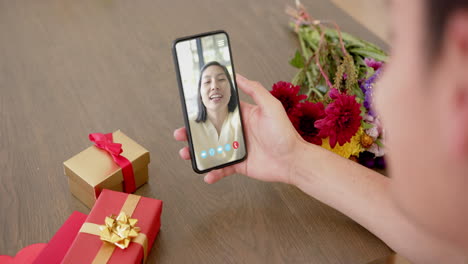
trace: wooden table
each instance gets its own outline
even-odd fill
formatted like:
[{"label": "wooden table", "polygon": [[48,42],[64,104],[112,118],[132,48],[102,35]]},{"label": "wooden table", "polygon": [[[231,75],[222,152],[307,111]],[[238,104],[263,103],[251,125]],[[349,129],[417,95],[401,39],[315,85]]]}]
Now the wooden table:
[{"label": "wooden table", "polygon": [[[178,158],[178,150],[184,145],[173,140],[173,130],[183,125],[171,51],[171,41],[180,36],[217,29],[226,29],[230,34],[237,71],[269,87],[278,80],[291,80],[295,70],[287,64],[297,48],[296,38],[288,27],[288,18],[284,11],[285,6],[295,2],[278,0],[266,1],[164,1],[82,0],[14,1],[2,0],[0,6],[0,254],[13,255],[22,248],[32,243],[47,242],[74,209],[88,214],[88,209],[70,194],[61,163],[89,146],[87,135],[91,132],[109,132],[120,129],[151,151],[150,182],[138,190],[136,194],[164,200],[162,228],[147,263],[363,263],[389,255],[391,250],[380,240],[347,217],[301,192],[297,188],[283,184],[259,182],[240,175],[229,177],[214,185],[205,184],[201,176],[193,173],[190,164]],[[334,19],[347,31],[380,45],[384,43],[327,0],[303,1],[315,18]]]},{"label": "wooden table", "polygon": [[388,42],[390,41],[390,5],[388,0],[331,0],[334,4],[346,11],[352,17],[357,21],[367,28],[374,34],[384,40]]}]

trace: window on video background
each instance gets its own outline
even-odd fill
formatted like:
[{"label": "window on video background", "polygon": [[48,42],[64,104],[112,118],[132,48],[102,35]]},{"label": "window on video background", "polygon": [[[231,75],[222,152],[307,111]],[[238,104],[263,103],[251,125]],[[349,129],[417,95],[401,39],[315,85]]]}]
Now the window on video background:
[{"label": "window on video background", "polygon": [[234,80],[229,48],[226,35],[222,33],[176,43],[176,49],[190,127],[197,166],[199,170],[205,170],[229,162],[235,161],[244,157],[245,151],[236,88]]}]

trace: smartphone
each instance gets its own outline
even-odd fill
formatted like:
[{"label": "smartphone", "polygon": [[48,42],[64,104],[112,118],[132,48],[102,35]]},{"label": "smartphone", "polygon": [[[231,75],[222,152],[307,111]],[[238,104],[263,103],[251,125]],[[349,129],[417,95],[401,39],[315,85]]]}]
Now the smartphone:
[{"label": "smartphone", "polygon": [[204,173],[240,162],[246,159],[247,153],[239,98],[229,38],[228,34],[222,30],[215,31],[179,38],[173,42],[172,49],[182,108],[187,134],[193,170],[198,173]]}]

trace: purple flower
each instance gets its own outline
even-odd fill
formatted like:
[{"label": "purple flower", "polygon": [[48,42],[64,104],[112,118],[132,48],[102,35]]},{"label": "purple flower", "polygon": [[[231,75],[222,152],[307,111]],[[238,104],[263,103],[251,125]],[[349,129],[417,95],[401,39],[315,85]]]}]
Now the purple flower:
[{"label": "purple flower", "polygon": [[386,162],[384,157],[383,156],[381,157],[377,157],[375,160],[375,167],[379,169],[385,169],[386,167]]},{"label": "purple flower", "polygon": [[362,165],[369,168],[373,168],[375,165],[375,155],[372,153],[367,151],[363,151],[365,152],[360,153],[358,158],[358,162]]},{"label": "purple flower", "polygon": [[367,110],[369,115],[373,117],[377,116],[376,115],[374,111],[372,106],[373,98],[373,86],[377,80],[377,79],[380,75],[382,70],[380,67],[371,77],[363,82],[362,82],[360,87],[365,96],[363,105]]},{"label": "purple flower", "polygon": [[386,167],[385,157],[374,157],[376,156],[372,153],[367,151],[365,151],[361,153],[360,154],[358,158],[358,162],[362,165],[369,168],[385,169]]}]

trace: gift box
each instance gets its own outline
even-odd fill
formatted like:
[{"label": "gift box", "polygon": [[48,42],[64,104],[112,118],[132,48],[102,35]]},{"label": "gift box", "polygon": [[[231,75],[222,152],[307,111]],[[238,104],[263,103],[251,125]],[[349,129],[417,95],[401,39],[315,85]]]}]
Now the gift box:
[{"label": "gift box", "polygon": [[161,223],[160,219],[162,208],[162,201],[150,198],[108,190],[103,190],[78,234],[75,240],[67,253],[62,263],[77,263],[81,264],[86,263],[140,263],[145,262],[150,250],[159,231]]},{"label": "gift box", "polygon": [[47,245],[48,244],[42,243],[36,243],[38,244],[33,244],[26,247],[20,250],[14,257],[6,255],[0,255],[0,264],[29,264],[33,262],[41,252]]},{"label": "gift box", "polygon": [[148,181],[148,165],[150,161],[150,156],[148,151],[119,130],[113,133],[105,134],[101,134],[97,133],[89,135],[90,140],[95,144],[64,162],[64,171],[67,176],[71,193],[89,207],[93,206],[102,189],[107,189],[129,193],[133,193],[136,189]]},{"label": "gift box", "polygon": [[36,258],[33,264],[60,264],[76,237],[79,231],[86,219],[88,215],[75,211],[65,222],[52,238],[47,245]]},{"label": "gift box", "polygon": [[0,256],[0,263],[3,264],[44,264],[60,264],[66,253],[69,249],[77,234],[87,217],[88,215],[75,211],[66,221],[47,244],[43,243],[34,244],[24,248],[17,253],[14,257],[8,256]]}]

